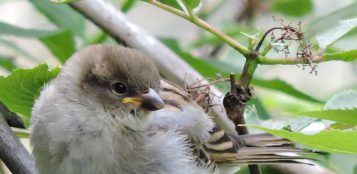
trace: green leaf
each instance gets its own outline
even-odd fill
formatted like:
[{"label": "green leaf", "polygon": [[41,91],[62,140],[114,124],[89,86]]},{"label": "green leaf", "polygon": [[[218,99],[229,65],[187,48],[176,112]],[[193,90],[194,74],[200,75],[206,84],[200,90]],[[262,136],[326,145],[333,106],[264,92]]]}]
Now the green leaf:
[{"label": "green leaf", "polygon": [[317,33],[320,33],[336,25],[337,22],[342,20],[344,19],[348,19],[353,18],[357,16],[357,2],[351,2],[353,3],[349,4],[344,7],[337,10],[333,11],[327,15],[323,16],[320,17],[314,20],[304,27],[306,32],[304,34],[304,39],[308,40],[315,36],[316,36]]},{"label": "green leaf", "polygon": [[5,56],[1,56],[0,54],[0,67],[1,67],[9,71],[11,71],[16,68],[16,64],[15,66],[14,62],[13,58],[12,58]]},{"label": "green leaf", "polygon": [[129,12],[129,10],[131,10],[134,6],[137,1],[138,0],[125,0],[122,5],[121,7],[121,11],[125,13]]},{"label": "green leaf", "polygon": [[310,117],[329,120],[335,121],[339,123],[343,123],[348,124],[357,125],[357,109],[347,110],[343,110],[339,109],[341,110],[328,110],[314,111],[310,111],[300,112],[296,113],[296,114]]},{"label": "green leaf", "polygon": [[196,58],[192,56],[192,55],[188,53],[183,51],[178,44],[176,40],[170,39],[161,39],[162,42],[171,49],[189,64],[192,66],[204,76],[207,77],[214,77],[216,74],[221,72],[220,70],[209,63],[201,59]]},{"label": "green leaf", "polygon": [[352,18],[354,19],[349,19],[340,21],[338,24],[331,28],[316,36],[316,39],[318,43],[320,48],[323,49],[327,48],[327,47],[335,42],[341,38],[357,26],[357,18]]},{"label": "green leaf", "polygon": [[[183,51],[179,46],[176,40],[170,39],[162,39],[160,40],[170,48],[184,60],[204,76],[207,77],[213,77],[218,73],[220,73],[228,78],[229,74],[233,71],[227,71],[227,67],[226,69],[220,69],[219,66],[214,66],[205,60],[193,57],[192,55],[188,53]],[[322,101],[308,95],[296,89],[289,84],[283,81],[278,79],[270,80],[265,80],[257,78],[253,78],[252,84],[258,86],[285,93],[291,96],[312,102],[318,103],[322,103]],[[239,76],[240,72],[234,72]],[[221,64],[220,67],[222,66]]]},{"label": "green leaf", "polygon": [[247,104],[248,106],[250,105],[254,105],[258,114],[257,115],[260,119],[265,120],[267,120],[271,118],[271,117],[267,110],[263,104],[258,97],[254,97],[250,99]]},{"label": "green leaf", "polygon": [[183,3],[187,10],[188,10],[195,13],[198,11],[201,6],[201,1],[199,0],[178,0],[176,1],[181,1]]},{"label": "green leaf", "polygon": [[61,63],[63,63],[76,51],[74,37],[71,30],[66,30],[50,35],[40,38],[40,39],[50,50],[58,59]]},{"label": "green leaf", "polygon": [[332,130],[326,130],[316,134],[310,135],[305,134],[298,132],[291,132],[284,130],[280,130],[270,129],[254,125],[249,125],[249,126],[269,133],[279,137],[285,138],[290,140],[307,146],[313,148],[319,149],[324,151],[336,153],[340,153],[357,154],[357,130],[352,131]]},{"label": "green leaf", "polygon": [[8,35],[24,37],[31,38],[35,38],[42,37],[49,34],[53,32],[53,31],[40,30],[30,29],[25,29],[14,26],[6,23],[0,22],[0,35]]},{"label": "green leaf", "polygon": [[52,22],[58,27],[62,29],[66,29],[71,28],[69,29],[73,30],[74,34],[83,38],[84,38],[84,31],[85,25],[84,21],[85,21],[84,17],[76,12],[72,9],[66,4],[54,4],[47,0],[30,0],[31,3],[41,12]]},{"label": "green leaf", "polygon": [[264,80],[256,78],[255,77],[252,81],[252,84],[262,87],[270,89],[279,91],[294,97],[312,102],[317,103],[322,103],[324,102],[320,100],[315,98],[296,89],[292,86],[286,82],[279,79],[268,80]]},{"label": "green leaf", "polygon": [[332,109],[356,109],[357,107],[357,91],[355,90],[346,90],[335,95],[329,99],[326,103],[324,107],[325,110]]},{"label": "green leaf", "polygon": [[273,5],[273,10],[276,12],[281,13],[288,16],[295,17],[300,17],[309,13],[313,10],[313,3],[310,1],[312,0],[276,0]]},{"label": "green leaf", "polygon": [[179,4],[177,0],[160,0],[158,1],[162,3],[170,6],[180,10],[183,10],[181,5]]},{"label": "green leaf", "polygon": [[330,126],[333,127],[337,129],[343,129],[344,127],[348,128],[352,126],[352,127],[357,125],[357,91],[352,90],[348,90],[337,94],[327,101],[324,107],[324,110],[311,111],[307,111],[292,113],[294,115],[300,115],[314,118],[323,119],[329,120],[337,122],[335,125]]},{"label": "green leaf", "polygon": [[339,52],[327,54],[326,53],[323,57],[324,60],[335,60],[344,61],[348,62],[357,60],[357,50],[351,50],[349,51]]},{"label": "green leaf", "polygon": [[67,58],[73,54],[75,50],[75,46],[74,37],[72,33],[69,29],[61,31],[48,31],[40,30],[24,29],[0,22],[0,34],[12,35],[16,36],[27,37],[41,38],[40,39],[61,62],[64,63]]},{"label": "green leaf", "polygon": [[333,123],[335,124],[331,124],[330,127],[330,128],[335,129],[351,129],[355,127],[355,125],[352,125],[340,123]]},{"label": "green leaf", "polygon": [[80,0],[51,0],[51,2],[56,3],[69,3],[78,1]]},{"label": "green leaf", "polygon": [[59,72],[59,68],[54,69],[49,72],[47,65],[42,64],[32,69],[18,69],[13,71],[11,75],[4,77],[0,76],[0,101],[8,107],[11,111],[21,115],[24,121],[25,126],[28,126],[32,108],[35,100],[38,96],[43,85],[48,82],[56,76]]},{"label": "green leaf", "polygon": [[15,134],[17,138],[29,138],[30,136],[30,131],[27,129],[13,128],[12,126],[12,130]]},{"label": "green leaf", "polygon": [[93,34],[93,36],[89,39],[86,41],[86,45],[90,45],[102,43],[106,41],[106,40],[110,38],[110,36],[108,36],[105,32],[100,30],[101,31],[96,32],[98,33]]},{"label": "green leaf", "polygon": [[189,11],[194,12],[194,13],[198,11],[201,6],[201,1],[199,0],[158,0],[162,3],[170,6],[177,9],[182,10],[187,14],[189,14]]}]

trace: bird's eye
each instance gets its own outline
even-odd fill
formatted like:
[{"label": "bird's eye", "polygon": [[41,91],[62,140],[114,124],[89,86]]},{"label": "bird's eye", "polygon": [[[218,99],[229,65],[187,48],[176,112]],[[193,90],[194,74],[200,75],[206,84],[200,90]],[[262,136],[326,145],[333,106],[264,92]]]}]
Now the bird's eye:
[{"label": "bird's eye", "polygon": [[112,86],[114,91],[119,94],[123,94],[127,92],[127,88],[126,87],[123,83],[119,82],[116,82],[115,84],[114,82]]}]

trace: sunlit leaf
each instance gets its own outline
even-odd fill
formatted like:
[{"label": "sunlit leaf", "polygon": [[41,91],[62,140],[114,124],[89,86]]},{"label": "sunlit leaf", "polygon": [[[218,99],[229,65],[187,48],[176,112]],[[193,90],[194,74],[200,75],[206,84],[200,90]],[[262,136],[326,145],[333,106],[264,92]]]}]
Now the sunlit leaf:
[{"label": "sunlit leaf", "polygon": [[324,31],[336,25],[337,22],[342,20],[344,19],[348,19],[353,18],[357,16],[357,2],[351,2],[351,4],[349,4],[344,7],[338,9],[324,16],[322,16],[312,21],[304,27],[306,32],[304,34],[304,38],[306,39],[310,39],[315,36],[316,36],[317,33],[325,32]]},{"label": "sunlit leaf", "polygon": [[11,127],[13,128],[11,128],[12,130],[15,134],[17,138],[29,138],[30,136],[30,131],[27,129],[23,129]]},{"label": "sunlit leaf", "polygon": [[64,63],[76,50],[74,41],[74,37],[71,30],[65,30],[60,32],[59,32],[52,35],[48,35],[44,37],[40,38],[40,39],[50,50],[58,59],[61,63]]},{"label": "sunlit leaf", "polygon": [[265,132],[267,132],[279,137],[285,138],[290,140],[307,146],[311,148],[317,149],[328,152],[341,153],[353,154],[357,154],[357,130],[350,131],[334,130],[326,130],[316,134],[310,135],[305,134],[298,132],[291,132],[284,130],[280,130],[270,129],[258,126],[253,125],[249,125],[249,127],[256,128]]},{"label": "sunlit leaf", "polygon": [[333,129],[350,129],[356,127],[355,125],[346,124],[342,123],[333,123],[335,124],[331,124],[329,127]]},{"label": "sunlit leaf", "polygon": [[338,24],[320,34],[317,35],[316,38],[320,48],[323,49],[327,48],[328,46],[332,44],[338,40],[346,34],[357,26],[357,18],[352,18],[354,19],[341,20],[343,21],[338,22]]},{"label": "sunlit leaf", "polygon": [[348,90],[338,93],[329,99],[326,103],[324,107],[325,110],[332,109],[356,109],[357,107],[357,91],[355,90]]},{"label": "sunlit leaf", "polygon": [[295,17],[299,17],[305,15],[309,13],[313,10],[313,2],[312,4],[311,0],[276,0],[273,5],[273,10],[279,13],[281,13],[285,15]]},{"label": "sunlit leaf", "polygon": [[12,111],[18,114],[23,118],[25,126],[29,126],[29,119],[33,105],[35,100],[38,96],[43,85],[48,82],[58,74],[59,70],[58,68],[49,71],[47,65],[42,64],[32,69],[18,69],[13,71],[12,74],[6,77],[0,77],[0,101],[8,107]]},{"label": "sunlit leaf", "polygon": [[355,127],[357,124],[357,91],[352,90],[348,90],[337,94],[327,101],[323,109],[324,110],[306,111],[291,113],[294,115],[298,115],[310,117],[320,119],[322,119],[334,121],[340,125],[334,125],[335,128],[341,127],[350,127],[354,125]]},{"label": "sunlit leaf", "polygon": [[343,61],[350,62],[348,61],[353,61],[357,60],[357,50],[351,50],[349,51],[339,52],[327,54],[326,53],[323,57],[324,60],[332,60]]},{"label": "sunlit leaf", "polygon": [[324,119],[338,122],[339,123],[343,123],[348,124],[357,125],[357,108],[355,109],[349,110],[341,110],[343,109],[335,110],[327,110],[315,111],[311,111],[299,112],[295,114],[300,115],[311,117],[320,119]]}]

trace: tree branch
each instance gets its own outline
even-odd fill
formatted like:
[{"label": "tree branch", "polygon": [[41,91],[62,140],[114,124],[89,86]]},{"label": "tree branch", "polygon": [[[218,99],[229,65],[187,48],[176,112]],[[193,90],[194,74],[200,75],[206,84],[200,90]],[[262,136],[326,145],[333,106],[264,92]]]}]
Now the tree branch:
[{"label": "tree branch", "polygon": [[2,112],[5,117],[4,118],[9,126],[11,127],[20,128],[24,129],[25,127],[25,126],[21,117],[15,113],[12,112],[8,110],[4,104],[0,102],[0,112]]},{"label": "tree branch", "polygon": [[[198,80],[205,79],[199,73],[159,41],[130,21],[127,18],[123,13],[117,10],[113,5],[108,2],[99,0],[98,1],[86,0],[75,2],[69,5],[85,16],[113,37],[124,41],[131,47],[139,50],[153,60],[159,69],[161,74],[166,78],[184,87],[185,83],[190,84],[194,84]],[[222,111],[222,105],[218,106],[214,106],[211,108],[213,112],[218,117],[215,117],[215,121],[227,131],[231,133],[235,134],[234,125]],[[213,96],[223,96],[215,87],[211,87],[210,90],[213,99],[212,103],[222,103],[221,99]],[[180,68],[173,69],[173,65]],[[207,81],[203,81],[203,83],[208,83]]]},{"label": "tree branch", "polygon": [[5,119],[9,113],[12,113],[10,111],[1,104],[0,105],[0,133],[1,131],[0,138],[0,156],[1,160],[5,163],[12,173],[31,174],[37,174],[38,172],[37,168],[35,167],[35,163],[32,157],[22,144],[16,137],[8,125]]}]

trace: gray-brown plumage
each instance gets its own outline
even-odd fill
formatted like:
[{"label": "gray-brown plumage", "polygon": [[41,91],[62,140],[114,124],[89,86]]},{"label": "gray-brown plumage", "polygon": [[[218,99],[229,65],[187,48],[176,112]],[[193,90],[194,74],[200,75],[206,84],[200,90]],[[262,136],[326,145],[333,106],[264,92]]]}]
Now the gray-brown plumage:
[{"label": "gray-brown plumage", "polygon": [[[201,161],[210,163],[230,165],[249,164],[257,164],[264,163],[262,164],[275,163],[304,163],[298,159],[306,159],[298,156],[292,156],[281,154],[284,153],[309,153],[309,151],[292,147],[293,143],[288,140],[273,136],[269,134],[258,134],[238,136],[229,134],[222,129],[217,126],[219,125],[214,125],[210,130],[208,139],[199,145],[195,146],[194,153]],[[161,90],[160,95],[164,101],[175,101],[178,103],[174,104],[165,102],[165,104],[177,109],[173,109],[169,112],[181,112],[180,108],[183,108],[188,105],[199,107],[189,96],[184,90],[166,81],[161,81]],[[207,115],[203,115],[200,111],[196,113],[196,117],[207,117]],[[167,106],[162,110],[168,110]]]},{"label": "gray-brown plumage", "polygon": [[301,152],[302,150],[283,146],[291,142],[268,135],[260,135],[260,140],[252,136],[240,138],[225,133],[215,125],[211,119],[184,91],[165,81],[160,81],[159,72],[150,60],[137,51],[119,46],[95,45],[84,49],[76,53],[67,61],[58,77],[44,88],[32,111],[32,128],[31,141],[36,162],[41,173],[60,173],[73,174],[84,173],[88,174],[93,173],[116,174],[114,173],[137,174],[147,173],[156,174],[207,173],[220,172],[213,167],[216,163],[224,163],[237,164],[246,163],[295,162],[295,158],[276,155],[277,152]]}]

